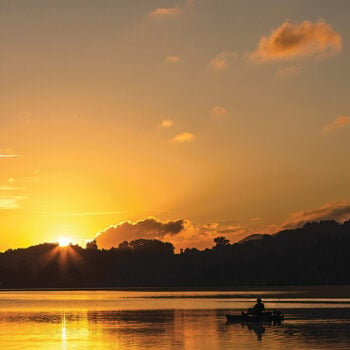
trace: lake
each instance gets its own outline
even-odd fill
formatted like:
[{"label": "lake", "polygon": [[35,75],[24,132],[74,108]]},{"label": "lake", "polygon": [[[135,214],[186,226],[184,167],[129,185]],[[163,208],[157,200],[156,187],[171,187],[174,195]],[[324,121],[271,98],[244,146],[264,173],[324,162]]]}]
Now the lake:
[{"label": "lake", "polygon": [[[0,349],[174,349],[206,349],[210,350],[223,349],[294,349],[350,349],[350,297],[350,288],[315,288],[298,287],[289,289],[275,288],[271,290],[197,291],[111,290],[99,291],[0,291]],[[253,305],[257,296],[262,296],[266,308],[283,310],[287,320],[281,325],[264,325],[226,324],[225,313],[237,313]]]}]

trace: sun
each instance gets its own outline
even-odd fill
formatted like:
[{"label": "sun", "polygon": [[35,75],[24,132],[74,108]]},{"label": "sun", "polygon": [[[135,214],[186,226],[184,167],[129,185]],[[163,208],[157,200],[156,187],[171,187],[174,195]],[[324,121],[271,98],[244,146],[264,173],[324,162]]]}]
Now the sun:
[{"label": "sun", "polygon": [[70,238],[64,237],[62,237],[57,240],[57,241],[60,247],[66,247],[72,243],[72,240]]}]

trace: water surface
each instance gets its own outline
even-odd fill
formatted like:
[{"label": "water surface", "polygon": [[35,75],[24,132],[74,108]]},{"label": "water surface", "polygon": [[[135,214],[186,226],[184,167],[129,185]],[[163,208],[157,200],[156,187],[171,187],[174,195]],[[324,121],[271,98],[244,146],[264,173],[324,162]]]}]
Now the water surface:
[{"label": "water surface", "polygon": [[[301,288],[300,290],[196,291],[34,291],[0,291],[0,349],[194,349],[271,349],[350,349],[350,298],[346,298],[346,293],[328,293],[331,297],[320,297],[321,293],[307,291]],[[280,326],[264,325],[226,324],[225,313],[236,313],[251,306],[257,296],[263,296],[266,308],[284,310],[286,317],[285,322]]]}]

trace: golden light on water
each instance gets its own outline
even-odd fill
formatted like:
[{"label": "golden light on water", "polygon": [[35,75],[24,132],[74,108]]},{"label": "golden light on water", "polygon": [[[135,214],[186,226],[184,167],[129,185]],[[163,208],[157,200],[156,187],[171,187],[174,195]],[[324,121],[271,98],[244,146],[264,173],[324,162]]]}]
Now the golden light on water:
[{"label": "golden light on water", "polygon": [[63,315],[62,324],[62,348],[65,349],[66,349],[67,340],[66,325],[66,316],[64,311]]}]

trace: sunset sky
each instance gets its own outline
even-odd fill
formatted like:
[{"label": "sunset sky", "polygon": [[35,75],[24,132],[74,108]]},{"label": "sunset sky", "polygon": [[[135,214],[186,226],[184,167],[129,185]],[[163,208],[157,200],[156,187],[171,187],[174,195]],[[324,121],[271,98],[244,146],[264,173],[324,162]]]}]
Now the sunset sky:
[{"label": "sunset sky", "polygon": [[342,221],[350,218],[350,51],[350,2],[346,0],[291,1],[271,0],[59,0],[7,0],[0,3],[0,80],[0,250],[53,241],[66,237],[80,244],[113,225],[126,221],[131,222],[112,228],[114,242],[146,236],[166,239],[179,247],[196,246],[201,248],[209,246],[216,235],[224,235],[234,241],[256,232],[274,232],[285,227],[295,227],[307,221],[333,218]]}]

